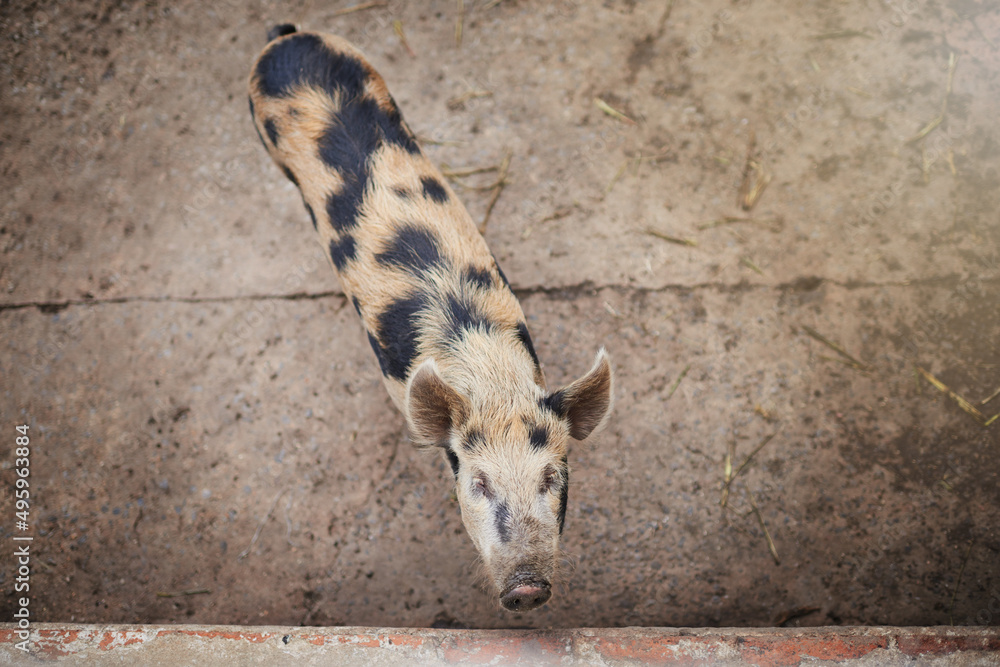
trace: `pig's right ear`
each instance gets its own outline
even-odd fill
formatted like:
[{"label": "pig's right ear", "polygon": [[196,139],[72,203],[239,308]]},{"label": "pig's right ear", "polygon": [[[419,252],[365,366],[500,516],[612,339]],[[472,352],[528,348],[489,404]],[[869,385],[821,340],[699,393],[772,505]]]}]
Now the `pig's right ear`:
[{"label": "pig's right ear", "polygon": [[543,399],[543,403],[560,417],[568,421],[570,434],[575,440],[584,440],[596,429],[601,426],[610,413],[613,393],[613,375],[610,359],[605,349],[601,348],[597,355],[592,369],[583,377]]},{"label": "pig's right ear", "polygon": [[418,368],[409,381],[406,394],[406,406],[408,422],[414,438],[419,445],[427,446],[431,445],[448,446],[450,435],[453,430],[461,426],[468,418],[470,410],[468,400],[457,392],[439,376],[434,359],[428,359]]}]

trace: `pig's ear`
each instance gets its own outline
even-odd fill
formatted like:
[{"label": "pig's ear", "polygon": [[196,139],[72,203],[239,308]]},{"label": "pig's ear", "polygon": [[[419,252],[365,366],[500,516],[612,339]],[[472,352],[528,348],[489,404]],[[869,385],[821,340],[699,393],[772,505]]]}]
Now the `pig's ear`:
[{"label": "pig's ear", "polygon": [[458,393],[442,379],[438,373],[433,359],[427,359],[415,372],[409,382],[406,394],[406,406],[408,422],[413,435],[418,444],[426,446],[433,445],[448,446],[451,432],[463,424],[468,419],[470,407],[467,399]]},{"label": "pig's ear", "polygon": [[610,413],[613,393],[613,375],[610,359],[605,349],[601,348],[597,355],[594,366],[585,376],[545,398],[544,403],[558,415],[569,422],[570,434],[575,440],[583,440],[602,424]]}]

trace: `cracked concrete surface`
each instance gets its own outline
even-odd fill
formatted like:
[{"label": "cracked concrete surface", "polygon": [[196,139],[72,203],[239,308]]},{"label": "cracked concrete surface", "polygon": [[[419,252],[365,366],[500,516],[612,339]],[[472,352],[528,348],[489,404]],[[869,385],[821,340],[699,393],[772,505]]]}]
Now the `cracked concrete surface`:
[{"label": "cracked concrete surface", "polygon": [[[454,45],[455,2],[391,2],[387,6],[335,18],[334,7],[261,3],[40,3],[0,8],[2,93],[0,265],[0,430],[30,424],[34,546],[31,601],[39,621],[490,627],[1000,624],[1000,422],[985,427],[918,374],[919,365],[989,416],[1000,413],[1000,399],[979,405],[1000,386],[1000,129],[1000,12],[989,2],[917,2],[913,12],[882,3],[781,5],[756,2],[633,2],[467,3],[462,46]],[[551,386],[582,373],[601,344],[612,353],[618,375],[615,413],[606,431],[574,449],[562,580],[548,606],[526,617],[501,612],[478,588],[473,548],[464,533],[445,461],[414,450],[385,392],[363,333],[314,240],[298,195],[260,148],[246,110],[244,78],[270,24],[285,21],[340,33],[367,51],[434,161],[457,168],[496,164],[511,150],[511,174],[485,234],[520,297]],[[750,136],[772,181],[749,214],[736,206]],[[769,436],[720,504],[726,453],[734,446],[733,468]],[[952,52],[957,58],[944,120],[921,140],[910,140],[942,110]],[[488,192],[458,189],[474,218],[485,215]],[[13,574],[5,565],[0,608],[13,612]],[[12,496],[5,491],[0,537],[14,533]],[[597,97],[638,121],[632,126],[601,113]],[[860,368],[806,332],[815,330],[862,363]],[[414,58],[399,43],[392,21],[402,21]],[[3,454],[5,489],[13,478],[11,448]],[[666,242],[649,229],[696,245]],[[448,105],[470,90],[484,95]]]}]

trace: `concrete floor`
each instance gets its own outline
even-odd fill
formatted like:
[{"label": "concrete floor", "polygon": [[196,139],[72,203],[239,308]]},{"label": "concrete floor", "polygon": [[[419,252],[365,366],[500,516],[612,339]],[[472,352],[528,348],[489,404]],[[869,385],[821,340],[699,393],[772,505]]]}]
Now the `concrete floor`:
[{"label": "concrete floor", "polygon": [[[982,404],[1000,385],[1000,13],[991,2],[829,3],[562,1],[466,2],[461,45],[456,45],[456,2],[407,2],[336,16],[347,3],[7,3],[0,7],[0,175],[0,428],[5,435],[3,489],[13,484],[15,425],[30,426],[30,529],[17,531],[12,494],[0,495],[0,538],[32,534],[31,609],[39,622],[336,625],[503,628],[526,627],[1000,624],[1000,422],[1000,398]],[[583,373],[602,344],[616,361],[618,406],[606,430],[573,450],[563,576],[549,605],[525,617],[502,612],[478,587],[474,550],[464,532],[445,461],[412,448],[360,327],[316,243],[297,193],[268,159],[249,122],[244,79],[270,25],[284,21],[340,33],[368,52],[433,161],[456,168],[496,165],[511,152],[510,178],[491,215],[485,236],[520,297],[549,382],[555,387]],[[749,213],[738,206],[749,146],[770,181]],[[477,221],[487,210],[489,172],[455,186]],[[0,618],[13,617],[15,569],[3,562]],[[979,420],[919,373],[918,366],[978,407]],[[721,499],[727,451],[735,468],[766,441]],[[595,98],[622,111],[632,123],[602,113]],[[392,26],[400,20],[412,57]]]},{"label": "concrete floor", "polygon": [[95,626],[47,623],[35,631],[29,654],[20,653],[10,631],[0,625],[0,664],[43,664],[57,662],[98,666],[161,665],[279,665],[412,666],[488,664],[509,666],[568,665],[622,666],[631,665],[688,665],[780,667],[803,664],[888,666],[936,665],[952,667],[995,665],[1000,657],[1000,631],[994,628],[910,628],[700,629],[646,628],[549,630],[450,630],[438,629],[249,627],[245,626]]}]

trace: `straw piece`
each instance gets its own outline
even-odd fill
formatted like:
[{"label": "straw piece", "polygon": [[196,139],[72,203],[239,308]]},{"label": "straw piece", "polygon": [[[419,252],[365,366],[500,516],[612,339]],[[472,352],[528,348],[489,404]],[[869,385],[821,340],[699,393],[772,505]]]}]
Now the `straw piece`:
[{"label": "straw piece", "polygon": [[606,102],[600,98],[595,97],[594,100],[596,106],[607,115],[632,125],[636,125],[637,123],[620,111],[612,107]]},{"label": "straw piece", "polygon": [[416,54],[409,44],[404,32],[403,25],[401,20],[393,20],[393,29],[395,33],[399,38],[407,53],[412,57],[416,57]]},{"label": "straw piece", "polygon": [[942,123],[946,116],[948,100],[952,91],[953,81],[955,69],[957,65],[957,59],[954,52],[949,52],[949,68],[947,77],[946,90],[939,114],[925,125],[918,133],[909,139],[906,143],[913,143],[923,138]]},{"label": "straw piece", "polygon": [[512,156],[512,152],[507,152],[499,168],[499,174],[494,186],[493,193],[489,202],[483,219],[479,226],[480,233],[484,234],[493,209],[498,200],[501,193],[506,184],[506,179],[508,170]]},{"label": "straw piece", "polygon": [[930,373],[917,365],[918,372],[929,382],[939,390],[945,393],[963,410],[985,426],[989,425],[996,419],[996,415],[988,420],[977,408],[964,398],[956,393]]},{"label": "straw piece", "polygon": [[730,487],[733,477],[732,461],[735,456],[735,440],[731,440],[729,444],[728,450],[724,460],[724,485],[720,504],[723,510],[726,510]]},{"label": "straw piece", "polygon": [[974,540],[970,542],[963,559],[963,562],[958,574],[949,609],[949,617],[950,625],[954,626],[953,612],[958,589],[968,561],[970,553],[974,543]]},{"label": "straw piece", "polygon": [[749,486],[746,486],[749,500],[752,508],[757,517],[767,542],[768,548],[776,565],[780,565],[780,560],[776,548],[768,530],[762,514],[756,504],[751,490]]},{"label": "straw piece", "polygon": [[369,9],[388,6],[388,2],[384,1],[374,1],[359,4],[340,9],[333,12],[331,16],[334,17],[345,15],[352,13]]},{"label": "straw piece", "polygon": [[652,228],[646,228],[646,233],[653,236],[668,242],[680,245],[695,247],[699,244],[695,240],[687,238],[674,237],[658,231]]},{"label": "straw piece", "polygon": [[461,178],[473,175],[495,171],[499,170],[499,165],[494,165],[456,170],[451,169],[445,165],[443,165],[441,170],[443,175],[450,180],[452,179]]},{"label": "straw piece", "polygon": [[493,91],[483,90],[470,90],[465,93],[454,97],[447,100],[446,105],[449,109],[454,110],[460,109],[468,100],[484,97],[489,97],[493,95]]},{"label": "straw piece", "polygon": [[841,346],[825,337],[809,326],[801,325],[806,334],[832,349],[846,359],[851,362],[857,367],[867,369],[871,367],[859,361],[845,351]]},{"label": "straw piece", "polygon": [[[734,473],[728,475],[724,483],[721,505],[725,509],[731,484],[747,466],[753,457],[777,435],[777,431],[765,437],[761,443],[748,455]],[[731,454],[726,455],[730,457],[730,461],[727,465],[731,468],[731,458],[735,456],[735,443],[731,444]]]},{"label": "straw piece", "polygon": [[741,257],[741,263],[745,266],[749,268],[757,273],[762,276],[764,275],[764,271],[747,257]]},{"label": "straw piece", "polygon": [[692,366],[689,363],[681,372],[672,385],[669,391],[668,390],[667,401],[671,398],[677,389],[680,383],[684,378]]},{"label": "straw piece", "polygon": [[840,358],[826,355],[817,355],[819,359],[826,361],[836,362],[862,372],[867,372],[871,369],[855,362]]},{"label": "straw piece", "polygon": [[816,40],[823,40],[847,38],[862,37],[868,39],[874,38],[866,32],[852,29],[843,30],[835,31],[813,35],[809,38]]},{"label": "straw piece", "polygon": [[1000,387],[998,387],[991,395],[981,401],[980,404],[984,406],[998,396],[1000,396]]},{"label": "straw piece", "polygon": [[249,555],[254,545],[256,544],[265,525],[270,518],[281,496],[285,493],[285,489],[282,489],[275,497],[270,507],[264,517],[259,523],[253,535],[249,545],[238,555],[237,560],[240,561]]},{"label": "straw piece", "polygon": [[743,211],[750,211],[755,205],[771,180],[771,175],[762,164],[755,159],[756,147],[756,141],[755,132],[751,131],[748,144],[742,178],[739,190],[738,204]]}]

